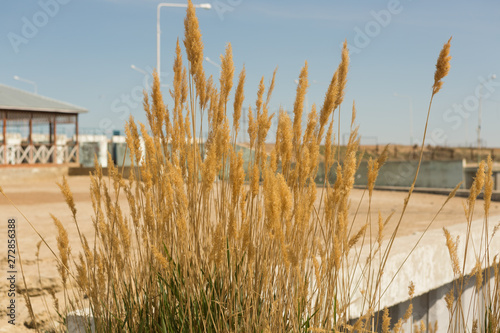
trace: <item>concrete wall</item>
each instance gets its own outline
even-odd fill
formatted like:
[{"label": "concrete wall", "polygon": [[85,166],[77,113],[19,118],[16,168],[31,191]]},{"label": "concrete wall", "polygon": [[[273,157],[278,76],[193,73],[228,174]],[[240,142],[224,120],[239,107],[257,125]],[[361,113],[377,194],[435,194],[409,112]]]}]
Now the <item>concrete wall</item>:
[{"label": "concrete wall", "polygon": [[[423,161],[421,165],[418,178],[415,186],[429,188],[442,188],[453,189],[459,183],[463,181],[465,176],[464,167],[464,163],[461,159],[456,161]],[[375,186],[410,187],[414,177],[418,165],[418,161],[388,161],[380,168]],[[355,185],[367,185],[368,162],[362,160],[355,176]],[[317,183],[322,184],[325,176],[323,163],[320,162],[316,179]],[[332,185],[336,179],[335,171],[336,165],[331,168],[328,178]],[[461,188],[465,188],[463,184]]]},{"label": "concrete wall", "polygon": [[[465,173],[465,183],[467,187],[465,188],[470,188],[476,176],[477,171],[477,167],[475,168],[467,168],[464,173]],[[492,178],[494,183],[493,186],[493,190],[498,191],[500,190],[500,171],[494,169],[492,173]]]},{"label": "concrete wall", "polygon": [[94,165],[94,159],[96,155],[100,161],[99,157],[101,154],[101,152],[99,143],[95,142],[82,142],[78,145],[80,145],[80,150],[79,154],[80,164],[85,167],[90,167]]},{"label": "concrete wall", "polygon": [[[456,161],[423,161],[421,166],[415,187],[442,188],[453,188],[459,183],[464,180],[464,162],[460,160]],[[411,186],[418,165],[418,161],[388,161],[381,168],[376,182],[376,186],[396,186],[407,187]],[[366,162],[362,162],[356,174],[356,185],[367,185],[367,180],[368,166]]]},{"label": "concrete wall", "polygon": [[[130,151],[127,146],[124,136],[113,136],[112,140],[108,145],[108,150],[111,155],[113,161],[116,166],[122,166],[129,167],[131,164],[130,155]],[[140,148],[143,152],[145,149],[145,143],[142,137],[139,137],[140,143]]]},{"label": "concrete wall", "polygon": [[94,156],[97,156],[98,162],[104,167],[108,166],[107,165],[108,139],[105,135],[79,135],[80,149],[80,164],[85,167],[90,167],[94,165]]},{"label": "concrete wall", "polygon": [[[108,149],[116,166],[124,166],[128,167],[131,165],[130,156],[130,152],[125,141],[120,139],[125,137],[120,137],[116,136],[108,145]],[[238,154],[241,150],[243,155],[244,165],[245,172],[247,172],[248,162],[250,159],[250,155],[254,153],[250,151],[250,149],[242,146],[236,145],[235,149]],[[199,143],[199,149],[203,151],[204,143]],[[140,145],[143,150],[144,142],[141,137]]]},{"label": "concrete wall", "polygon": [[[414,298],[411,302],[413,306],[412,316],[402,327],[404,331],[411,332],[413,325],[418,324],[422,321],[425,325],[427,329],[435,327],[436,323],[438,328],[436,333],[447,333],[450,323],[450,313],[447,307],[445,297],[452,289],[457,290],[454,286],[458,285],[459,280],[457,279],[438,288],[434,289]],[[491,268],[483,271],[483,276],[490,276],[489,282],[483,282],[483,287],[477,290],[475,286],[476,280],[476,276],[466,276],[464,282],[464,287],[460,299],[462,309],[465,311],[465,320],[455,314],[451,322],[451,325],[459,325],[460,328],[466,327],[466,331],[471,331],[474,318],[478,320],[478,332],[485,332],[484,323],[484,311],[486,308],[485,297],[489,290],[491,299],[494,299],[494,270]],[[388,308],[392,326],[398,319],[403,317],[410,304],[409,300],[403,302]],[[454,306],[457,306],[458,294],[455,292],[455,299]],[[376,317],[382,318],[382,310]],[[476,316],[472,315],[475,310]],[[382,331],[380,326],[378,331]]]},{"label": "concrete wall", "polygon": [[130,151],[127,146],[126,143],[113,143],[113,142],[108,145],[108,149],[110,153],[115,164],[115,165],[120,166],[125,166],[127,167],[131,165],[130,155]]},{"label": "concrete wall", "polygon": [[[380,300],[380,308],[389,307],[392,325],[403,316],[408,306],[408,286],[411,280],[415,286],[415,296],[413,300],[414,310],[412,320],[416,323],[423,320],[427,327],[438,320],[438,332],[447,332],[449,320],[449,315],[444,297],[456,281],[456,277],[453,272],[445,237],[442,229],[430,229],[419,242],[417,247],[413,248],[421,238],[421,233],[396,238],[385,267],[381,283],[382,291],[389,287]],[[466,260],[464,272],[469,275],[476,263],[476,259],[472,245],[478,250],[479,244],[484,244],[483,220],[473,220],[470,227],[469,250]],[[454,241],[459,236],[457,251],[461,269],[463,264],[467,230],[467,223],[462,223],[447,227]],[[473,276],[465,286],[462,298],[462,308],[467,311],[472,300],[476,302],[473,297],[475,293],[475,280]],[[500,254],[500,235],[496,234],[491,239],[489,249],[490,258]],[[362,309],[360,301],[355,302],[349,307],[353,318],[358,317]],[[466,321],[470,330],[473,321],[472,311]],[[490,225],[488,231],[489,239],[493,233],[494,225]],[[500,216],[490,216],[490,221],[498,221]],[[404,330],[408,333],[411,323],[407,323]],[[482,314],[476,314],[476,319],[483,320]],[[489,269],[485,263],[481,269]],[[383,250],[387,245],[387,240],[383,244]],[[355,273],[363,280],[361,273]],[[369,250],[363,247],[362,253]],[[379,267],[375,261],[375,267]],[[479,328],[479,332],[485,331]],[[455,300],[459,298],[456,294]]]}]

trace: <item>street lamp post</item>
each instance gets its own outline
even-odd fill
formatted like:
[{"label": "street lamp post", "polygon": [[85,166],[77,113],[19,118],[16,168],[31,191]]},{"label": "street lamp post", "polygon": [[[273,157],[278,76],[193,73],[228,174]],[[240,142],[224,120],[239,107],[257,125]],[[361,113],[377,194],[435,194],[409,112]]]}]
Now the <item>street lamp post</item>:
[{"label": "street lamp post", "polygon": [[146,71],[132,64],[130,67],[134,70],[147,76],[148,75],[149,75]]},{"label": "street lamp post", "polygon": [[221,67],[220,65],[208,57],[205,57],[205,59],[206,61],[220,69]]},{"label": "street lamp post", "polygon": [[37,84],[33,81],[32,81],[25,79],[18,77],[20,76],[15,75],[13,78],[18,81],[24,82],[30,84],[34,85],[34,93],[37,94]]},{"label": "street lamp post", "polygon": [[[156,67],[157,73],[161,73],[160,68],[160,37],[161,33],[160,24],[160,9],[163,7],[177,7],[186,8],[188,4],[174,3],[160,3],[157,7],[157,69]],[[212,9],[211,4],[207,3],[203,3],[205,4],[200,4],[194,5],[195,8]]]},{"label": "street lamp post", "polygon": [[488,83],[487,82],[495,79],[497,75],[493,74],[486,81],[480,85],[479,91],[479,95],[478,116],[478,123],[477,132],[478,138],[477,136],[478,156],[478,160],[480,159],[481,141],[481,125],[482,117],[481,119],[482,105],[482,96],[483,98],[482,90],[483,86],[484,88],[484,83]]},{"label": "street lamp post", "polygon": [[413,146],[413,111],[412,100],[411,96],[407,95],[402,95],[395,92],[393,96],[402,97],[408,98],[409,102],[409,106],[410,124],[410,145]]}]

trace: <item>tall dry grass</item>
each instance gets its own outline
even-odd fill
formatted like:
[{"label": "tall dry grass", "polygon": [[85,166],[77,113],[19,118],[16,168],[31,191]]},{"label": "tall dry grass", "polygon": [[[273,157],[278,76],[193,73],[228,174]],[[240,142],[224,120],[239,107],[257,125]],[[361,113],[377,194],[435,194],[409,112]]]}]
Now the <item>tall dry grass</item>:
[{"label": "tall dry grass", "polygon": [[[98,332],[124,331],[139,332],[289,332],[345,332],[400,331],[404,323],[411,320],[411,305],[403,318],[391,318],[379,301],[388,289],[382,286],[381,280],[406,209],[410,201],[415,181],[407,195],[395,230],[385,230],[391,216],[379,216],[373,222],[370,208],[364,225],[357,230],[348,216],[355,174],[360,162],[358,128],[355,123],[355,107],[353,102],[350,135],[343,157],[337,148],[334,115],[340,117],[347,81],[349,54],[346,42],[320,108],[303,109],[308,85],[308,64],[300,70],[292,119],[282,109],[277,115],[269,114],[269,105],[274,87],[276,70],[267,86],[263,76],[260,82],[255,106],[249,108],[248,131],[252,155],[246,166],[241,152],[237,152],[236,143],[244,98],[245,68],[240,72],[231,108],[230,100],[235,72],[230,43],[221,59],[219,85],[211,76],[207,79],[203,69],[203,46],[194,7],[189,0],[185,24],[184,45],[188,61],[185,65],[178,40],[173,70],[172,106],[165,105],[156,72],[151,94],[144,93],[144,108],[149,124],[137,124],[131,116],[125,128],[132,166],[128,179],[109,161],[109,176],[105,177],[97,161],[91,179],[92,218],[95,232],[92,241],[79,232],[83,252],[71,254],[64,225],[54,217],[58,232],[58,264],[65,291],[65,309],[91,308]],[[488,217],[485,217],[484,242],[475,253],[478,263],[474,273],[487,309],[475,309],[476,316],[470,317],[481,331],[496,332],[500,329],[498,259],[489,257]],[[464,264],[471,247],[467,246],[461,263],[454,238],[445,230],[451,261],[458,282],[447,297],[450,315],[449,332],[461,332],[465,324],[465,311],[457,301],[465,284]],[[491,198],[491,159],[481,165],[465,209],[468,224],[472,221],[474,200],[484,187],[486,216]],[[427,118],[428,122],[432,101],[449,71],[449,40],[438,57]],[[386,149],[379,158],[369,160],[367,195],[370,205],[377,176],[387,157]],[[325,173],[336,172],[336,181],[331,184],[326,178],[319,188],[315,182],[320,148],[324,143]],[[269,156],[264,147],[273,116],[278,117],[275,148]],[[483,289],[483,267],[494,267],[495,283],[491,291]],[[75,205],[67,181],[60,185],[78,228]],[[208,125],[209,139],[202,145],[197,135]],[[128,207],[121,207],[117,199],[122,196],[127,197]],[[414,284],[408,280],[410,300],[414,294]],[[308,125],[302,129],[302,114],[306,112]],[[426,331],[424,323],[416,325],[415,331]],[[195,124],[207,114],[208,124]],[[229,122],[228,112],[232,112],[233,124]],[[457,187],[443,204],[456,194]],[[378,230],[377,237],[372,237],[372,230]],[[319,195],[320,206],[313,204]]]}]

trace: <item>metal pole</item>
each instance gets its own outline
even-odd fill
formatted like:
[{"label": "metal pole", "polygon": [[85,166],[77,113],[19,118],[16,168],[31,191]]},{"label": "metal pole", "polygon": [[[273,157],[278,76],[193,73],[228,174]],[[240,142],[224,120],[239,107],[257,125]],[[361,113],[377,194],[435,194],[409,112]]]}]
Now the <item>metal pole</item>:
[{"label": "metal pole", "polygon": [[157,11],[157,64],[156,69],[158,74],[159,80],[160,78],[160,74],[159,76],[160,70],[160,37],[161,33],[160,26],[160,9],[162,6],[162,4],[158,4]]},{"label": "metal pole", "polygon": [[4,111],[3,114],[3,145],[4,149],[3,154],[3,163],[6,164],[7,164],[7,143],[6,132],[7,114],[8,111]]},{"label": "metal pole", "polygon": [[78,118],[78,114],[76,114],[75,127],[75,132],[76,150],[76,163],[80,164],[79,163],[79,129]]},{"label": "metal pole", "polygon": [[410,109],[410,145],[413,146],[413,114],[412,99],[413,98],[409,97]]},{"label": "metal pole", "polygon": [[29,150],[30,148],[29,157],[29,164],[32,164],[33,162],[33,149],[32,132],[32,125],[33,113],[30,113],[29,126]]},{"label": "metal pole", "polygon": [[478,124],[477,131],[478,139],[477,137],[478,153],[478,163],[480,163],[481,156],[480,151],[481,153],[481,127],[482,117],[481,119],[482,113],[482,96],[483,98],[482,90],[486,82],[496,79],[496,75],[492,74],[485,82],[482,82],[479,88],[479,95],[478,116]]},{"label": "metal pole", "polygon": [[53,128],[54,137],[54,141],[53,148],[54,146],[53,157],[53,163],[57,164],[57,134],[56,121],[57,117],[58,116],[54,115]]},{"label": "metal pole", "polygon": [[477,137],[478,159],[478,163],[480,163],[481,156],[480,151],[481,153],[481,121],[482,101],[482,91],[483,85],[481,85],[479,89],[479,97],[478,114],[478,118]]}]

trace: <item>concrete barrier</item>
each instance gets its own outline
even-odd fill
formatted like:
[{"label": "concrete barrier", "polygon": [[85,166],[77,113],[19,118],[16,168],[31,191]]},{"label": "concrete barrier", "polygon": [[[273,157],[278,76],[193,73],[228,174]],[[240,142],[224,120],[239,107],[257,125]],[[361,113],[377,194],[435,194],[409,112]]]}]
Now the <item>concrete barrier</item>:
[{"label": "concrete barrier", "polygon": [[[405,331],[412,331],[413,325],[418,324],[422,321],[429,330],[430,327],[434,328],[437,322],[437,328],[436,333],[446,333],[450,324],[450,313],[447,307],[445,296],[459,283],[458,279],[439,287],[431,290],[419,296],[415,297],[411,302],[413,306],[412,315],[402,328]],[[479,291],[475,289],[476,276],[465,276],[463,291],[460,297],[461,306],[465,311],[465,318],[455,315],[451,321],[453,324],[457,323],[469,333],[472,329],[473,321],[472,310],[479,312],[474,319],[478,319],[478,331],[482,332],[486,331],[484,324],[484,312],[486,305],[483,293],[487,294],[487,290],[491,291],[490,295],[493,300],[494,273],[492,267],[483,271],[483,276],[487,276],[491,277],[487,281],[483,282],[483,286]],[[410,304],[409,299],[407,301],[397,304],[388,308],[392,324],[403,317]],[[458,295],[456,292],[454,306],[457,306]],[[383,314],[381,310],[375,317],[382,318]]]},{"label": "concrete barrier", "polygon": [[[448,188],[453,189],[456,185],[464,180],[464,176],[465,161],[459,160],[455,161],[423,161],[421,165],[419,173],[415,187],[438,188]],[[418,165],[418,161],[387,161],[380,170],[376,182],[376,186],[392,186],[409,187],[413,181],[416,170]],[[367,177],[368,169],[368,163],[363,161],[360,165],[355,177],[355,181],[356,185],[366,185],[368,181]]]},{"label": "concrete barrier", "polygon": [[100,165],[106,168],[107,164],[108,142],[107,136],[103,135],[79,135],[80,149],[80,164],[86,167],[90,167],[94,165],[94,156],[96,156]]},{"label": "concrete barrier", "polygon": [[[411,280],[415,285],[415,295],[412,301],[414,310],[409,322],[402,328],[406,331],[410,331],[413,323],[417,323],[423,320],[427,327],[438,321],[438,332],[447,332],[450,318],[444,297],[457,282],[457,278],[453,272],[444,234],[442,229],[431,229],[424,236],[417,247],[411,252],[420,237],[421,233],[396,238],[385,268],[381,284],[383,292],[390,285],[380,302],[380,310],[387,306],[392,320],[392,326],[398,319],[402,318],[409,304],[408,295],[408,286]],[[472,221],[469,242],[469,251],[465,265],[466,282],[461,296],[462,308],[468,311],[470,305],[477,301],[477,297],[473,298],[476,292],[475,287],[475,277],[468,277],[477,262],[473,251],[484,247],[483,219]],[[458,253],[461,269],[462,269],[467,223],[461,223],[447,228],[454,240],[459,236]],[[489,243],[490,258],[500,254],[500,241],[498,233]],[[353,319],[361,314],[361,302],[353,302],[350,308]],[[465,319],[465,324],[470,330],[473,321],[472,312]],[[495,226],[491,224],[487,233],[491,237]],[[500,216],[490,216],[490,221],[498,221]],[[357,290],[354,299],[361,299],[361,295]],[[492,271],[486,264],[481,268],[486,271]],[[483,320],[482,314],[477,314],[476,319]],[[364,279],[358,274],[354,279]],[[375,261],[374,268],[379,265]],[[387,240],[382,247],[387,246]],[[488,283],[494,283],[491,278]],[[454,295],[456,301],[459,295]],[[479,331],[484,331],[480,326]],[[484,321],[478,324],[483,325]],[[405,260],[401,270],[399,270]]]},{"label": "concrete barrier", "polygon": [[95,322],[92,314],[90,308],[84,308],[86,309],[81,309],[68,313],[66,320],[68,333],[86,333],[90,332],[95,333]]}]

